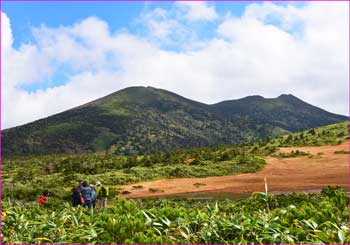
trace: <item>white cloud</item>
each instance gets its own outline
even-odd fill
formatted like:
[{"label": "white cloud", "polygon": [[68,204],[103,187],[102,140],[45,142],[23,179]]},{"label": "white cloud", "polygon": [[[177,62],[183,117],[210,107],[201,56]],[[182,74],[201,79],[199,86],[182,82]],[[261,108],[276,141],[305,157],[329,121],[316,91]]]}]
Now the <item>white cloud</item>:
[{"label": "white cloud", "polygon": [[159,47],[165,49],[170,49],[185,50],[198,48],[203,46],[203,40],[199,40],[197,36],[198,26],[196,23],[187,20],[186,16],[190,11],[190,9],[179,8],[175,2],[174,6],[168,9],[159,8],[151,9],[147,9],[142,12],[137,22],[139,24],[143,27],[141,34],[139,37],[150,42]]},{"label": "white cloud", "polygon": [[2,51],[8,51],[11,47],[13,43],[13,39],[12,32],[10,25],[10,21],[8,17],[5,13],[0,13],[2,14],[1,19],[2,20],[1,25],[1,29],[3,36],[2,34],[1,39]]},{"label": "white cloud", "polygon": [[139,23],[144,26],[146,30],[146,34],[149,39],[154,42],[158,42],[161,44],[171,44],[174,42],[174,38],[178,39],[187,34],[187,30],[185,30],[183,25],[171,15],[174,14],[162,8],[156,8],[156,9],[143,13],[140,18]]},{"label": "white cloud", "polygon": [[291,4],[286,6],[281,6],[274,4],[270,2],[267,2],[263,4],[252,4],[248,6],[244,14],[244,18],[252,19],[256,19],[260,21],[267,22],[265,21],[274,22],[280,25],[281,28],[288,30],[292,29],[296,24],[300,23],[301,19],[301,15],[302,15],[305,9],[298,8],[297,6]]},{"label": "white cloud", "polygon": [[148,12],[142,17],[142,21],[146,24],[149,32],[156,37],[161,39],[167,37],[177,28],[179,24],[176,20],[168,19],[168,15],[166,10],[159,8],[157,8],[153,11]]},{"label": "white cloud", "polygon": [[176,2],[177,6],[185,11],[186,11],[185,18],[191,21],[210,21],[214,20],[219,17],[218,16],[217,14],[214,6],[208,6],[208,3],[204,2],[194,2],[182,1],[184,2],[179,1],[181,2]]},{"label": "white cloud", "polygon": [[[217,34],[196,50],[171,51],[162,49],[156,40],[138,37],[129,33],[112,34],[107,23],[97,17],[91,17],[80,22],[58,28],[38,27],[34,30],[36,43],[23,45],[16,49],[12,47],[13,42],[9,19],[2,13],[2,58],[3,62],[2,105],[2,126],[6,128],[22,124],[69,109],[128,86],[142,85],[159,87],[173,91],[186,97],[208,103],[237,98],[253,94],[258,94],[268,97],[275,97],[282,93],[291,93],[313,104],[337,113],[348,114],[348,8],[344,7],[346,3],[310,3],[302,7],[288,6],[279,6],[272,3],[250,5],[242,17],[229,17],[220,22],[217,28]],[[63,64],[71,67],[73,72],[64,85],[30,93],[20,89],[22,84],[50,81],[57,68]],[[165,26],[158,27],[154,23],[154,32],[161,38],[165,37],[173,41],[176,28]],[[150,11],[149,20],[159,19],[166,22],[172,20],[167,11],[160,9]],[[293,30],[296,23],[303,25],[296,35]],[[277,24],[271,24],[271,20],[277,21]],[[142,15],[147,19],[147,12]]]}]

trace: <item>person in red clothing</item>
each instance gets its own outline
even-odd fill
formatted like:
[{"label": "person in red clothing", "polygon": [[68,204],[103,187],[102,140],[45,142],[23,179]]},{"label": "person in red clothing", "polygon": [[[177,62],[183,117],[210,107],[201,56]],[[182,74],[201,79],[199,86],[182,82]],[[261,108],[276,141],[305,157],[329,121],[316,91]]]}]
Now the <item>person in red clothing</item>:
[{"label": "person in red clothing", "polygon": [[43,201],[45,203],[48,203],[48,198],[49,194],[48,190],[44,190],[43,194],[39,199],[38,201],[39,205],[42,205]]}]

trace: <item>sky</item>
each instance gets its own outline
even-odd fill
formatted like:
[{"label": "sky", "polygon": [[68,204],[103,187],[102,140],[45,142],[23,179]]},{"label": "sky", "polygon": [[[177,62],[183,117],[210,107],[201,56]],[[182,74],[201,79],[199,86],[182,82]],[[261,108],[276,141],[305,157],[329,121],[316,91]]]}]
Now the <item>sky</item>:
[{"label": "sky", "polygon": [[191,99],[210,104],[251,95],[261,95],[271,99],[282,94],[292,94],[309,103],[334,113],[349,115],[349,7],[347,2],[288,2],[284,3],[268,2],[78,2],[2,2],[1,17],[1,58],[2,62],[1,93],[2,128],[14,127],[67,110],[130,86],[150,86],[166,89]]}]

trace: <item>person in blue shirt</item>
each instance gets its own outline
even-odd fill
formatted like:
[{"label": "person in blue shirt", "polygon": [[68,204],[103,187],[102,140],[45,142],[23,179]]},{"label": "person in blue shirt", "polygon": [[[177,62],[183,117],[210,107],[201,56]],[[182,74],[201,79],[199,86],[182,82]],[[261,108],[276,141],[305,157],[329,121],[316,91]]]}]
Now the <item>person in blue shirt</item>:
[{"label": "person in blue shirt", "polygon": [[81,191],[81,194],[84,200],[84,207],[92,208],[92,199],[93,195],[92,190],[88,185],[86,181],[84,181],[80,191]]}]

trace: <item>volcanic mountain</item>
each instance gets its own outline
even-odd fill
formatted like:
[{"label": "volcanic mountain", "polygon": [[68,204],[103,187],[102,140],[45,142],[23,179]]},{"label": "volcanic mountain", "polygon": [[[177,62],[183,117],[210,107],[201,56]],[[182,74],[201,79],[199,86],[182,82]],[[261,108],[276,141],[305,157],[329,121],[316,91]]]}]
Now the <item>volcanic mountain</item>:
[{"label": "volcanic mountain", "polygon": [[2,131],[2,151],[5,156],[22,155],[37,155],[59,153],[77,153],[103,151],[105,150],[113,153],[130,155],[151,153],[182,148],[224,145],[240,143],[268,137],[272,137],[288,133],[348,120],[348,117],[331,113],[311,105],[292,95],[281,95],[276,98],[266,98],[259,96],[249,96],[241,99],[225,101],[210,105],[190,100],[168,91],[151,87],[129,87],[94,101],[61,113],[20,126],[8,129]]}]

